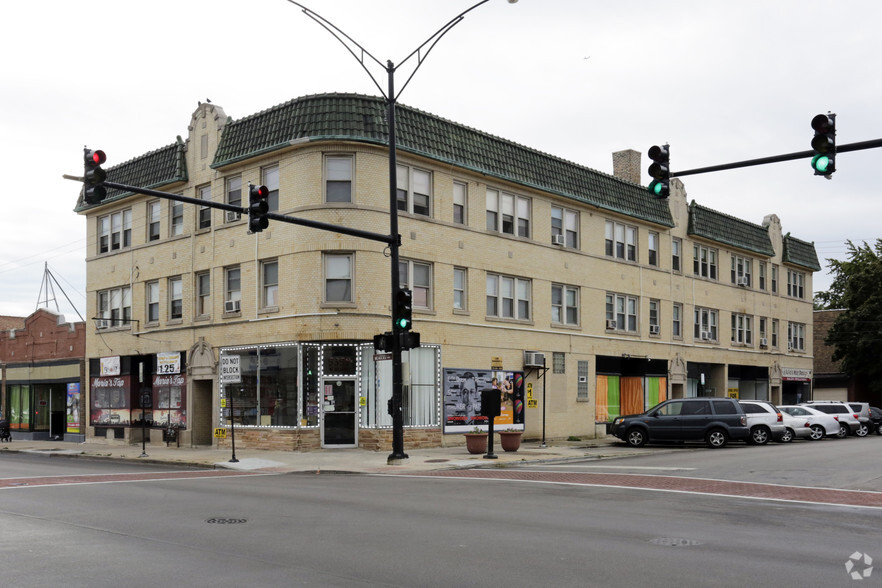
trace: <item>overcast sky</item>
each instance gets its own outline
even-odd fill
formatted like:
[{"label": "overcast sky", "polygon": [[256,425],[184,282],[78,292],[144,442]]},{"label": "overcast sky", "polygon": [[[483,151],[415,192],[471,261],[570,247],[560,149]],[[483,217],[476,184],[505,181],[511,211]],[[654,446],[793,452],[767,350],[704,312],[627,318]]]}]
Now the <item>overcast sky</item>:
[{"label": "overcast sky", "polygon": [[[399,99],[401,103],[610,174],[613,151],[632,148],[644,153],[644,183],[648,183],[646,151],[652,144],[670,142],[674,171],[810,149],[812,116],[822,112],[836,112],[838,145],[882,137],[882,1],[741,0],[597,1],[573,0],[492,0],[471,12],[438,43]],[[8,180],[0,228],[0,314],[26,316],[36,309],[46,262],[75,307],[55,288],[61,312],[76,320],[75,308],[85,316],[85,220],[73,212],[80,186],[60,176],[82,173],[82,146],[105,150],[109,167],[186,137],[192,111],[207,97],[237,119],[303,95],[328,92],[380,93],[358,63],[332,36],[286,0],[43,0],[0,4],[0,146]],[[807,159],[682,178],[690,200],[759,225],[767,214],[778,214],[784,231],[815,244],[824,269],[815,275],[815,291],[829,287],[826,258],[845,258],[845,241],[875,241],[882,216],[880,149],[840,154],[832,181],[813,175]],[[305,0],[305,4],[338,26],[380,60],[398,62],[475,0]],[[409,73],[407,62],[396,76],[400,87]],[[371,69],[385,89],[384,71]]]}]

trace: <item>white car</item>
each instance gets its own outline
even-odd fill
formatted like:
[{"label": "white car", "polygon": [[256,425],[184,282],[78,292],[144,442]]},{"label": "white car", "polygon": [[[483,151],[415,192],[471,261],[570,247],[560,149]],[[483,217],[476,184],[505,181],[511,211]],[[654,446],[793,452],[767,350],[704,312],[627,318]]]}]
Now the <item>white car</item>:
[{"label": "white car", "polygon": [[813,440],[819,440],[827,436],[840,436],[841,432],[841,428],[838,419],[834,416],[820,411],[810,406],[802,405],[784,405],[778,407],[782,412],[800,419],[806,419],[809,423],[810,433],[809,438]]},{"label": "white car", "polygon": [[801,406],[809,406],[817,410],[831,415],[837,417],[839,422],[841,431],[839,435],[840,438],[845,437],[851,434],[857,435],[861,425],[859,418],[859,414],[850,407],[847,403],[839,401],[809,401],[801,404]]},{"label": "white car", "polygon": [[[791,442],[794,438],[805,439],[811,439],[813,434],[810,423],[808,418],[804,416],[801,417],[793,416],[779,407],[782,416],[785,432],[778,440],[783,443]],[[822,438],[823,432],[819,431]],[[818,429],[822,428],[818,424]]]},{"label": "white car", "polygon": [[747,417],[748,425],[750,429],[750,436],[747,440],[749,444],[758,445],[764,445],[771,439],[781,441],[785,433],[782,414],[773,403],[763,400],[739,400],[743,410]]}]

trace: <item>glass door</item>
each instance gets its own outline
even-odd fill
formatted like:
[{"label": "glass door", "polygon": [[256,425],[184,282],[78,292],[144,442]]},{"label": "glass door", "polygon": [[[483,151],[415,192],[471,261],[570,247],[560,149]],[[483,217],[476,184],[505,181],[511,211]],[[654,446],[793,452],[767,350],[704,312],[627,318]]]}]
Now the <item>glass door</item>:
[{"label": "glass door", "polygon": [[322,421],[322,447],[357,447],[357,431],[356,390],[354,378],[323,378]]}]

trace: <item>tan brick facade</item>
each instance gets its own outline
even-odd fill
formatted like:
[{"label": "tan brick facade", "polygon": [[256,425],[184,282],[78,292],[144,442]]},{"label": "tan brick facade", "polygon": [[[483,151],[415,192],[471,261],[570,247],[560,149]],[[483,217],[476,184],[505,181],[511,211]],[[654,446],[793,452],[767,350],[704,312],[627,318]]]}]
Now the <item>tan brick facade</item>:
[{"label": "tan brick facade", "polygon": [[[687,395],[697,379],[687,364],[707,366],[702,386],[723,397],[737,378],[730,366],[764,371],[771,400],[782,400],[782,369],[812,370],[812,271],[793,267],[803,278],[803,297],[788,296],[780,222],[772,215],[765,220],[775,254],[767,257],[689,235],[689,210],[682,184],[674,180],[669,204],[675,227],[657,225],[517,183],[494,179],[447,163],[401,152],[398,163],[431,173],[430,216],[400,213],[401,258],[431,264],[430,308],[415,308],[415,324],[424,344],[439,345],[442,367],[488,369],[493,358],[501,358],[505,370],[523,370],[524,350],[544,351],[550,369],[554,353],[563,354],[565,373],[549,370],[545,382],[534,368],[525,374],[539,405],[526,408],[526,437],[541,437],[543,407],[547,437],[594,436],[604,431],[595,414],[598,357],[663,362],[665,395]],[[129,287],[133,323],[97,330],[89,325],[86,357],[136,356],[164,351],[188,351],[204,340],[217,362],[219,348],[267,343],[323,341],[368,341],[389,328],[389,262],[381,243],[276,221],[259,235],[247,234],[247,218],[227,223],[224,211],[211,211],[211,228],[197,229],[197,206],[183,205],[183,233],[171,236],[171,201],[161,200],[160,239],[148,242],[148,197],[135,195],[84,211],[88,219],[87,264],[88,316],[99,316],[98,292]],[[212,200],[224,202],[227,179],[241,175],[243,203],[247,203],[247,182],[262,183],[261,169],[279,165],[279,213],[386,234],[389,230],[388,159],[383,146],[334,140],[305,141],[217,169],[209,167],[226,119],[221,108],[204,103],[194,112],[187,144],[188,182],[160,189],[196,198],[198,186],[211,185]],[[529,283],[529,316],[520,320],[487,316],[487,275],[518,278]],[[529,238],[486,229],[488,187],[528,201]],[[260,429],[236,429],[237,445],[302,450],[322,445],[317,429]],[[323,253],[354,253],[353,303],[327,303],[324,298]],[[345,155],[354,157],[353,203],[325,203],[325,156]],[[99,254],[99,218],[131,209],[131,245]],[[635,261],[607,255],[605,239],[608,222],[636,230]],[[636,301],[636,330],[607,329],[606,305],[609,294]],[[552,320],[552,285],[566,286],[576,292],[578,319],[571,325]],[[576,215],[576,247],[552,244],[552,207],[561,207]],[[461,436],[443,436],[440,423],[421,429],[407,429],[405,440],[415,446],[462,443]],[[262,309],[260,263],[278,261],[278,305]],[[241,269],[241,311],[225,314],[225,267]],[[716,311],[717,340],[696,340],[693,331],[695,308]],[[716,278],[693,274],[693,245],[714,249],[717,261]],[[361,447],[388,449],[390,430],[364,428],[357,433]],[[753,283],[746,288],[730,282],[730,264],[737,258],[752,261]],[[210,314],[197,316],[196,275],[210,272]],[[184,317],[170,320],[169,278],[181,276]],[[454,223],[454,181],[467,184],[466,224]],[[750,342],[729,342],[732,314],[750,318]],[[466,270],[465,309],[454,309],[453,268]],[[147,322],[147,283],[158,282],[158,322]],[[804,348],[788,352],[788,323],[804,325]],[[778,345],[760,345],[759,320],[777,324]],[[219,426],[218,377],[210,374],[213,426]],[[587,362],[587,396],[579,397],[578,362]],[[681,336],[672,336],[673,305],[681,309]],[[650,303],[658,304],[658,333],[650,332]],[[674,240],[680,242],[679,270],[672,269]],[[650,265],[649,239],[657,239],[656,265]],[[757,286],[759,264],[765,267],[765,288]],[[772,266],[777,269],[777,294],[770,290]],[[188,395],[190,413],[195,410],[193,393]],[[182,442],[194,442],[187,430]],[[203,156],[203,134],[209,147]]]}]

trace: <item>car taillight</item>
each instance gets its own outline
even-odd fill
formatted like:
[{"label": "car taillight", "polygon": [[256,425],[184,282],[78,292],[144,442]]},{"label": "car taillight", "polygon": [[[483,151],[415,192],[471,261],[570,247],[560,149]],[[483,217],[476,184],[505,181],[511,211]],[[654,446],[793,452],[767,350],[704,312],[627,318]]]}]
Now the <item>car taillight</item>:
[{"label": "car taillight", "polygon": [[777,416],[777,422],[783,422],[783,417],[780,411],[779,413],[778,411]]},{"label": "car taillight", "polygon": [[855,419],[855,420],[859,420],[859,414],[855,414],[853,415]]},{"label": "car taillight", "polygon": [[811,426],[811,423],[807,421],[806,421],[803,426],[803,427],[808,428]]},{"label": "car taillight", "polygon": [[836,416],[832,417],[838,422],[839,420],[840,419]]},{"label": "car taillight", "polygon": [[740,421],[741,419],[741,424],[742,426],[746,426],[747,424],[747,419],[746,415],[742,415]]}]

